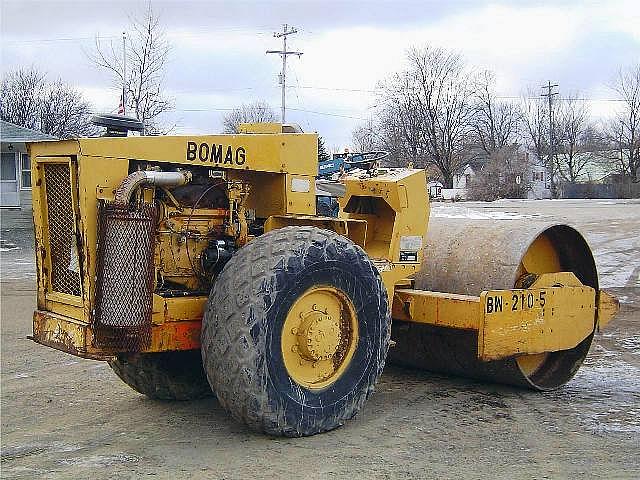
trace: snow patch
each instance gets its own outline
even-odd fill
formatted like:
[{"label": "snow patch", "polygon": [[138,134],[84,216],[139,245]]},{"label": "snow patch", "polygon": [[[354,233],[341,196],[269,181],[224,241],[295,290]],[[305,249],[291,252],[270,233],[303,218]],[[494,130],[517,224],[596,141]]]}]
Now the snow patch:
[{"label": "snow patch", "polygon": [[533,218],[533,215],[526,215],[503,211],[486,212],[472,209],[456,205],[432,205],[431,212],[431,216],[438,218],[454,218],[480,220],[485,220],[489,219],[496,220],[509,220],[516,219]]},{"label": "snow patch", "polygon": [[123,463],[134,463],[138,462],[140,458],[137,456],[129,454],[124,454],[120,453],[115,455],[98,455],[84,456],[62,459],[58,462],[63,465],[89,467],[97,468],[104,467],[108,467],[122,464]]},{"label": "snow patch", "polygon": [[605,240],[606,236],[602,234],[595,235],[593,234],[588,236],[590,242],[593,247],[593,252],[599,272],[601,287],[607,288],[611,287],[640,286],[640,272],[637,272],[638,260],[638,239],[629,237],[612,240]]},{"label": "snow patch", "polygon": [[548,396],[571,401],[574,405],[574,413],[581,423],[588,429],[598,434],[603,434],[612,432],[640,434],[640,411],[638,401],[640,397],[640,390],[637,379],[640,374],[640,369],[620,359],[618,355],[611,356],[611,352],[604,349],[596,348],[587,359],[572,381],[559,390],[547,393]]}]

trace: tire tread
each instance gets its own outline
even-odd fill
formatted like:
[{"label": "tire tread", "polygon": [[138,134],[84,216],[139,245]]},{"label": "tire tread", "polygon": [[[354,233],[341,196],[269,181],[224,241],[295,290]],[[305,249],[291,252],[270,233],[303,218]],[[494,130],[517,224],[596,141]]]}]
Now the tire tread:
[{"label": "tire tread", "polygon": [[[349,420],[360,410],[373,391],[376,382],[383,370],[390,339],[390,316],[385,289],[380,276],[365,252],[351,241],[333,232],[312,227],[284,227],[261,236],[246,245],[228,262],[215,283],[205,309],[201,338],[205,371],[222,406],[230,412],[233,418],[248,425],[252,429],[273,435],[297,437],[329,431]],[[267,308],[284,286],[278,278],[280,270],[298,271],[314,259],[313,250],[317,250],[325,261],[333,257],[337,251],[343,252],[360,268],[371,272],[377,283],[376,287],[388,316],[380,327],[381,345],[375,367],[369,370],[365,388],[352,392],[343,409],[333,415],[320,417],[313,425],[287,425],[285,411],[272,407],[266,390],[267,374],[263,364],[266,350],[264,336],[259,336],[261,344],[250,345],[252,328],[261,328],[259,316],[248,307],[250,300],[262,294]]]}]

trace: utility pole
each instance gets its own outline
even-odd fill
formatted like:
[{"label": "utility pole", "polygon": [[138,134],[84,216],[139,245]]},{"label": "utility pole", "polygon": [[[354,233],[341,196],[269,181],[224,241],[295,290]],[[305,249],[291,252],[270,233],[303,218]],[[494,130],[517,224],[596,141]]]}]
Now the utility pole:
[{"label": "utility pole", "polygon": [[553,88],[558,87],[558,84],[552,84],[549,80],[547,85],[540,88],[548,90],[540,96],[548,98],[549,116],[549,163],[551,167],[550,172],[551,194],[553,199],[556,195],[556,191],[554,178],[555,160],[554,128],[553,115],[553,110],[552,106],[553,96],[558,95],[558,92],[553,92]]},{"label": "utility pole", "polygon": [[621,171],[624,173],[622,174],[626,173],[625,165],[624,164],[623,147],[624,125],[624,120],[620,119],[619,118],[620,126],[619,143],[620,157],[620,161]]},{"label": "utility pole", "polygon": [[126,32],[122,32],[123,57],[123,76],[122,99],[122,114],[126,116],[126,87],[127,79],[126,50]]},{"label": "utility pole", "polygon": [[289,28],[288,24],[283,24],[283,32],[274,32],[274,38],[283,38],[283,46],[282,50],[269,50],[265,52],[268,54],[279,54],[282,59],[282,70],[280,75],[281,93],[281,123],[285,123],[286,115],[286,63],[288,55],[297,55],[298,59],[304,52],[290,51],[287,50],[287,36],[293,34],[297,33],[297,29],[294,27]]}]

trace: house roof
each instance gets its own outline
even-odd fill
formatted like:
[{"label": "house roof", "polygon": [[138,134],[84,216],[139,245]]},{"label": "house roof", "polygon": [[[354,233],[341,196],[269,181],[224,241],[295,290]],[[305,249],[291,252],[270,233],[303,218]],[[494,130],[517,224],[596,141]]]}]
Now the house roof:
[{"label": "house roof", "polygon": [[0,120],[0,141],[5,142],[13,142],[17,143],[24,142],[30,142],[48,140],[56,140],[56,137],[31,129]]}]

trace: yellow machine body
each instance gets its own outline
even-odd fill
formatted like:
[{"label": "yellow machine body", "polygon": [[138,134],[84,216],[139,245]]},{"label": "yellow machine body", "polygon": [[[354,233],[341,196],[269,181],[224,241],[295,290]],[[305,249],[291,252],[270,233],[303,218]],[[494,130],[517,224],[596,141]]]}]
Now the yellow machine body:
[{"label": "yellow machine body", "polygon": [[[242,189],[242,208],[254,217],[265,219],[264,231],[291,225],[311,225],[341,233],[369,252],[379,268],[390,296],[396,284],[417,271],[422,260],[422,239],[428,217],[428,205],[424,192],[425,178],[422,170],[390,170],[375,177],[348,177],[345,181],[347,191],[342,200],[346,206],[353,197],[354,211],[337,218],[316,216],[315,179],[317,172],[317,134],[274,133],[274,124],[242,127],[248,134],[188,137],[169,136],[163,137],[95,138],[40,143],[31,145],[34,213],[38,275],[38,309],[34,315],[34,340],[83,357],[106,358],[116,353],[96,346],[92,326],[95,303],[98,232],[98,202],[112,200],[121,182],[135,169],[151,163],[155,166],[166,163],[179,168],[203,167],[210,176],[224,178],[229,196]],[[192,237],[224,224],[229,209],[185,208],[173,203],[170,195],[162,207],[153,262],[165,279],[195,291],[198,283],[188,256],[198,257],[204,248],[197,239],[185,236],[188,230]],[[200,324],[207,294],[171,298],[153,294],[152,341],[146,352],[198,349]],[[76,264],[76,271],[65,272],[77,276],[78,292],[63,291],[54,279],[55,264],[62,262],[66,265]],[[145,200],[154,198],[153,188],[144,188],[139,193]],[[61,223],[66,226],[65,239],[51,229]],[[367,212],[357,206],[364,202],[375,206]],[[67,178],[57,178],[53,173],[61,170]],[[253,238],[247,234],[244,243]]]},{"label": "yellow machine body", "polygon": [[[366,251],[381,275],[388,294],[394,320],[474,333],[477,343],[476,359],[487,361],[571,349],[609,321],[617,310],[616,300],[557,266],[539,271],[534,282],[525,288],[483,288],[472,295],[451,291],[435,291],[416,288],[415,275],[435,260],[424,246],[430,215],[424,170],[384,169],[344,176],[339,217],[316,216],[317,134],[283,133],[281,124],[244,125],[238,135],[95,138],[38,143],[30,145],[38,280],[37,308],[33,321],[34,341],[85,358],[108,359],[121,351],[99,345],[94,331],[100,202],[114,201],[126,178],[137,172],[156,172],[169,168],[175,173],[185,172],[219,186],[224,197],[217,206],[214,199],[205,207],[192,198],[186,206],[173,189],[146,184],[134,191],[138,202],[160,203],[153,255],[152,337],[144,352],[187,350],[200,348],[200,328],[207,297],[201,264],[218,237],[240,249],[257,235],[286,226],[314,226],[342,234]],[[196,193],[206,196],[204,188]]]},{"label": "yellow machine body", "polygon": [[437,326],[447,328],[476,331],[478,335],[478,358],[484,361],[496,360],[523,354],[534,354],[571,349],[593,333],[596,324],[603,328],[617,312],[617,301],[610,295],[584,285],[570,271],[556,274],[543,274],[528,289],[496,290],[483,291],[479,297],[399,288],[396,292],[393,313],[394,319]]}]

